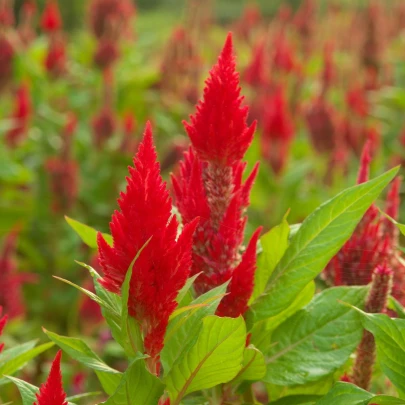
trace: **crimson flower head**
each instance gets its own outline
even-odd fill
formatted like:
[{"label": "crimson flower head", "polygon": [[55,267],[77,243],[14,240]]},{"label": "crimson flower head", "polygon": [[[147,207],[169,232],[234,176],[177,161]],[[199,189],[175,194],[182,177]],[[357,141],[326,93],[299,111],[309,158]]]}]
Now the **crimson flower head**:
[{"label": "crimson flower head", "polygon": [[62,20],[59,9],[58,4],[56,0],[49,0],[46,4],[45,8],[41,17],[41,26],[42,30],[48,33],[52,33],[57,31],[61,29],[62,25]]},{"label": "crimson flower head", "polygon": [[108,139],[113,135],[116,128],[116,120],[113,112],[109,106],[105,106],[93,117],[92,124],[94,141],[97,148],[101,148]]},{"label": "crimson flower head", "polygon": [[13,69],[13,63],[15,52],[14,48],[10,41],[5,34],[0,34],[0,91],[9,83],[12,77]]},{"label": "crimson flower head", "polygon": [[129,314],[138,321],[144,336],[145,352],[151,357],[149,365],[151,371],[156,373],[159,354],[163,347],[164,337],[170,315],[176,308],[176,296],[187,280],[190,271],[192,238],[197,223],[195,219],[184,227],[182,232],[177,238],[178,223],[175,215],[172,215],[172,205],[167,188],[160,175],[160,169],[153,143],[151,125],[148,123],[134,160],[134,167],[129,167],[126,191],[122,192],[118,201],[120,210],[113,213],[110,227],[114,242],[111,248],[99,232],[98,237],[99,262],[104,274],[100,282],[109,291],[119,294],[129,266],[141,248],[150,240],[140,254],[133,267],[128,304]]},{"label": "crimson flower head", "polygon": [[53,37],[49,45],[44,63],[47,72],[54,77],[57,77],[65,73],[66,69],[66,46],[64,40],[61,38]]},{"label": "crimson flower head", "polygon": [[0,1],[0,27],[9,27],[13,25],[14,23],[14,15],[12,5],[13,4],[9,1]]},{"label": "crimson flower head", "polygon": [[191,117],[191,124],[185,124],[192,145],[180,165],[180,172],[172,177],[177,207],[185,224],[189,223],[197,216],[201,218],[194,237],[192,274],[201,273],[194,283],[196,293],[201,294],[228,281],[228,294],[222,301],[218,309],[218,315],[236,317],[245,312],[253,289],[254,274],[256,269],[256,244],[261,228],[255,232],[244,252],[243,241],[247,218],[244,214],[249,204],[249,195],[258,171],[258,164],[243,183],[242,177],[247,163],[241,160],[252,140],[255,124],[249,127],[246,123],[248,107],[241,107],[240,89],[233,56],[231,36],[229,34],[224,48],[206,83],[203,100],[198,104],[196,114]]},{"label": "crimson flower head", "polygon": [[39,392],[36,394],[37,400],[33,405],[67,405],[68,403],[66,400],[66,394],[64,391],[62,383],[62,377],[60,364],[62,352],[63,351],[59,350],[56,355],[53,361],[49,375],[47,381],[41,385]]},{"label": "crimson flower head", "polygon": [[190,123],[183,122],[194,148],[200,159],[214,161],[219,165],[228,165],[242,159],[253,138],[256,124],[248,126],[246,122],[248,111],[248,106],[242,106],[243,97],[240,97],[239,76],[236,70],[235,58],[233,52],[232,35],[228,34],[225,44],[216,64],[210,72],[210,76],[206,81],[203,98],[197,106],[195,114],[190,117]]},{"label": "crimson flower head", "polygon": [[346,97],[346,101],[349,108],[354,114],[360,117],[366,117],[369,112],[369,104],[367,98],[366,92],[360,87],[353,87],[347,92]]},{"label": "crimson flower head", "polygon": [[292,48],[285,37],[284,33],[280,33],[276,38],[274,46],[275,50],[273,58],[273,64],[275,69],[284,72],[288,73],[295,69],[296,65],[294,52]]},{"label": "crimson flower head", "polygon": [[253,87],[258,87],[268,85],[268,80],[266,76],[266,67],[268,66],[266,62],[266,53],[265,40],[261,39],[255,46],[252,54],[252,58],[243,75],[243,80],[247,83]]},{"label": "crimson flower head", "polygon": [[[6,315],[2,316],[2,313],[3,309],[1,305],[0,307],[0,335],[1,337],[4,328],[7,322],[8,318],[8,316]],[[4,344],[0,344],[0,353],[1,353],[4,347]]]}]

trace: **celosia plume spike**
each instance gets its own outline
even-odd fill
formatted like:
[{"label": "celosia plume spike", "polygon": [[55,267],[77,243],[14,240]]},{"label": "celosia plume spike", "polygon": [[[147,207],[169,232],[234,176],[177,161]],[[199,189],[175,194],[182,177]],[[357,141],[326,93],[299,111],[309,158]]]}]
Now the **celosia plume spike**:
[{"label": "celosia plume spike", "polygon": [[246,121],[248,113],[248,106],[242,106],[243,97],[240,96],[239,78],[236,70],[235,58],[233,52],[232,35],[228,34],[225,44],[216,64],[210,72],[210,76],[206,81],[203,98],[198,104],[196,113],[190,117],[191,123],[184,122],[185,129],[199,158],[203,160],[208,160],[222,166],[230,165],[243,157],[253,138],[256,122],[247,127]]},{"label": "celosia plume spike", "polygon": [[48,0],[47,2],[41,18],[41,27],[45,32],[52,33],[58,31],[62,26],[62,20],[59,9],[58,4],[56,0]]},{"label": "celosia plume spike", "polygon": [[62,379],[60,363],[61,359],[62,352],[63,351],[59,350],[55,357],[47,380],[40,388],[39,393],[36,394],[37,400],[33,405],[67,405],[68,403],[66,400],[66,394],[63,389],[62,383]]},{"label": "celosia plume spike", "polygon": [[361,184],[369,180],[369,173],[371,158],[370,152],[371,146],[371,142],[369,139],[364,146],[362,152],[360,160],[360,166],[357,179],[357,184]]},{"label": "celosia plume spike", "polygon": [[[159,354],[163,347],[164,337],[170,315],[177,306],[176,295],[185,283],[189,274],[191,265],[191,250],[193,234],[198,222],[197,218],[185,225],[181,234],[177,237],[178,221],[172,213],[172,205],[166,185],[161,178],[159,165],[153,141],[150,123],[148,123],[136,155],[133,160],[134,166],[129,168],[130,175],[127,179],[127,187],[118,200],[120,211],[115,211],[110,224],[111,233],[113,237],[113,247],[109,246],[99,232],[98,243],[100,263],[105,276],[99,281],[107,290],[119,294],[128,268],[140,249],[144,247],[134,265],[130,286],[128,306],[130,316],[138,320],[143,334],[145,351],[150,357],[147,362],[151,372],[158,373]],[[144,246],[149,239],[148,245]]]},{"label": "celosia plume spike", "polygon": [[[2,317],[1,317],[3,309],[1,305],[0,308],[0,336],[1,336],[8,319],[8,317],[9,316],[5,315]],[[0,353],[1,353],[4,347],[4,343],[0,344]]]},{"label": "celosia plume spike", "polygon": [[256,267],[256,246],[262,228],[260,227],[254,233],[250,241],[239,265],[234,269],[230,283],[227,290],[228,294],[222,299],[217,311],[217,315],[224,316],[237,317],[244,314],[248,307],[248,302],[252,294],[254,285],[254,278]]}]

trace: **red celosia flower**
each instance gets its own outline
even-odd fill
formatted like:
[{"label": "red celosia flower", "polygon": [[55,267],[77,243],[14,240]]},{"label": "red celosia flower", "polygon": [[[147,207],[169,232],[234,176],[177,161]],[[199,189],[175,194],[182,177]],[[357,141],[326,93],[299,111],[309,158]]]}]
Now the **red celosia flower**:
[{"label": "red celosia flower", "polygon": [[274,69],[283,72],[289,73],[294,69],[296,65],[294,53],[292,48],[287,41],[285,37],[284,33],[280,33],[275,40],[274,46],[273,65]]},{"label": "red celosia flower", "polygon": [[92,121],[93,133],[94,141],[97,148],[101,148],[104,144],[114,133],[116,125],[116,121],[113,112],[107,105],[94,117]]},{"label": "red celosia flower", "polygon": [[100,262],[104,275],[100,282],[109,291],[119,294],[128,268],[138,252],[146,242],[151,239],[134,264],[130,287],[128,306],[130,315],[137,319],[143,332],[145,350],[151,357],[148,361],[150,372],[157,372],[157,363],[159,354],[163,347],[164,337],[170,314],[176,309],[176,296],[186,281],[190,271],[192,238],[197,222],[193,221],[184,227],[181,235],[177,237],[178,222],[175,216],[171,214],[172,206],[167,189],[160,175],[160,170],[153,142],[150,123],[146,127],[143,140],[134,159],[134,167],[129,168],[130,175],[127,179],[127,187],[118,200],[121,211],[116,211],[113,215],[110,227],[114,242],[113,248],[107,244],[99,232],[98,237]]},{"label": "red celosia flower", "polygon": [[243,80],[247,83],[253,87],[256,87],[260,89],[261,86],[268,86],[268,79],[266,73],[266,68],[268,68],[268,65],[266,61],[266,53],[265,40],[261,39],[256,45],[253,50],[251,62],[246,68],[243,75]]},{"label": "red celosia flower", "polygon": [[[3,309],[1,305],[0,307],[0,336],[1,336],[8,319],[8,316],[6,315],[2,316],[2,313]],[[4,347],[4,343],[0,344],[0,353],[1,353]]]},{"label": "red celosia flower", "polygon": [[267,98],[266,102],[263,109],[261,147],[263,156],[271,166],[276,174],[280,173],[285,166],[288,157],[290,145],[294,134],[293,122],[289,112],[286,99],[283,88],[279,87],[274,94]]},{"label": "red celosia flower", "polygon": [[[322,275],[330,285],[365,285],[371,281],[373,273],[377,266],[387,264],[393,272],[393,296],[403,303],[405,298],[405,269],[396,250],[396,244],[393,240],[391,227],[386,225],[386,220],[380,216],[376,206],[372,205],[363,217],[350,238],[327,266]],[[358,179],[359,184],[367,181],[369,176],[370,150],[371,145],[369,140],[365,145],[362,156]],[[399,201],[399,180],[395,180],[388,194],[389,199],[387,205],[391,214],[397,214]]]},{"label": "red celosia flower", "polygon": [[64,40],[60,38],[54,36],[50,41],[44,64],[47,72],[56,78],[66,72],[66,46]]},{"label": "red celosia flower", "polygon": [[67,405],[68,403],[66,400],[66,394],[63,389],[62,381],[62,377],[60,364],[62,352],[63,351],[59,350],[54,359],[52,365],[47,381],[41,385],[39,392],[36,394],[37,400],[33,405]]},{"label": "red celosia flower", "polygon": [[363,118],[367,116],[369,112],[369,104],[366,93],[363,88],[359,87],[353,87],[347,92],[346,97],[346,101],[349,108],[351,112],[360,117]]},{"label": "red celosia flower", "polygon": [[6,136],[6,140],[7,144],[11,147],[15,147],[21,139],[21,138],[25,133],[28,127],[28,123],[31,113],[31,102],[29,90],[26,85],[21,85],[16,92],[16,97],[14,111],[12,117],[14,121],[14,127],[7,132]]},{"label": "red celosia flower", "polygon": [[6,237],[0,257],[0,304],[11,319],[12,318],[25,315],[25,306],[23,297],[22,286],[23,282],[33,280],[28,274],[18,274],[15,258],[15,254],[18,232],[16,229]]},{"label": "red celosia flower", "polygon": [[34,39],[36,35],[34,24],[34,20],[37,9],[36,5],[35,0],[26,0],[21,8],[20,19],[18,29],[20,38],[22,42],[26,45]]},{"label": "red celosia flower", "polygon": [[0,34],[0,91],[9,83],[12,77],[13,69],[13,61],[15,53],[14,48],[8,38],[4,34]]},{"label": "red celosia flower", "polygon": [[322,75],[323,93],[325,93],[330,87],[332,85],[336,75],[334,63],[333,58],[333,54],[334,50],[331,43],[327,43],[324,47],[323,54],[324,63]]},{"label": "red celosia flower", "polygon": [[254,125],[248,127],[246,123],[248,108],[242,107],[238,77],[236,71],[230,34],[218,62],[211,71],[204,92],[204,99],[198,104],[196,114],[191,117],[191,124],[184,124],[193,145],[180,166],[180,173],[172,178],[177,207],[182,216],[183,222],[187,224],[196,216],[200,216],[200,223],[194,237],[192,274],[203,272],[195,281],[195,289],[199,295],[230,280],[227,297],[223,301],[217,313],[228,316],[238,316],[246,311],[247,303],[253,288],[253,280],[256,263],[255,248],[260,228],[253,236],[246,251],[241,256],[244,230],[247,218],[242,215],[249,204],[249,195],[258,169],[257,165],[246,181],[242,183],[242,176],[247,163],[241,161],[253,137]]},{"label": "red celosia flower", "polygon": [[14,23],[14,15],[12,6],[12,2],[8,0],[0,0],[0,29],[3,25],[3,27],[9,27],[13,25]]},{"label": "red celosia flower", "polygon": [[98,68],[102,69],[102,70],[110,68],[117,59],[118,59],[119,55],[118,46],[116,41],[107,39],[103,39],[98,42],[98,46],[96,52],[94,56],[94,62]]},{"label": "red celosia flower", "polygon": [[230,165],[239,160],[243,157],[252,140],[255,129],[255,123],[249,127],[246,122],[249,107],[241,105],[244,98],[240,96],[239,78],[235,68],[235,59],[233,54],[232,37],[229,33],[224,47],[218,59],[217,63],[210,72],[210,76],[206,81],[203,100],[199,102],[196,113],[190,117],[191,123],[183,122],[194,148],[202,160],[207,160],[222,165]]},{"label": "red celosia flower", "polygon": [[260,22],[262,17],[260,9],[256,4],[247,4],[244,9],[242,15],[239,20],[235,25],[235,30],[236,34],[247,41],[249,41],[252,34],[254,30]]},{"label": "red celosia flower", "polygon": [[48,33],[53,33],[61,29],[62,25],[62,21],[58,5],[57,0],[48,0],[46,4],[45,8],[41,17],[41,26],[42,30]]},{"label": "red celosia flower", "polygon": [[136,121],[135,116],[129,112],[124,115],[123,120],[123,136],[121,144],[120,149],[122,153],[130,153],[133,155],[137,141],[134,137],[135,132],[136,128]]}]

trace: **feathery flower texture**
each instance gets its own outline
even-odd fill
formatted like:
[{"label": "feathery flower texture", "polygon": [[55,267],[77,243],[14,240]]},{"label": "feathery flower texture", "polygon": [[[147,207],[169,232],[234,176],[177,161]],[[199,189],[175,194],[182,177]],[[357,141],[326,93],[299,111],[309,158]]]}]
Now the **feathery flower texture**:
[{"label": "feathery flower texture", "polygon": [[246,164],[242,159],[253,138],[255,123],[250,126],[246,124],[248,107],[242,105],[243,97],[240,96],[239,77],[235,69],[235,59],[233,53],[232,38],[230,34],[216,64],[212,69],[204,90],[204,97],[198,104],[196,113],[190,117],[190,123],[183,123],[193,145],[180,166],[180,173],[172,178],[177,206],[186,225],[196,217],[200,217],[200,222],[194,237],[192,274],[202,273],[196,280],[194,286],[199,295],[230,280],[227,296],[223,298],[218,309],[218,315],[236,317],[245,312],[252,292],[256,260],[256,245],[260,229],[254,233],[244,253],[242,246],[246,218],[244,212],[249,204],[249,194],[258,170],[257,165],[243,184],[242,177]]},{"label": "feathery flower texture", "polygon": [[66,394],[63,389],[62,382],[62,378],[60,364],[62,352],[63,351],[59,350],[55,357],[47,380],[40,388],[39,393],[36,394],[37,400],[33,405],[67,405],[68,403],[66,400]]},{"label": "feathery flower texture", "polygon": [[139,322],[144,338],[145,352],[152,357],[147,361],[151,372],[157,373],[159,354],[163,347],[164,336],[168,323],[169,317],[176,307],[176,296],[187,280],[190,271],[192,238],[197,223],[196,219],[185,226],[181,234],[177,237],[178,223],[176,217],[171,213],[172,205],[168,190],[160,175],[160,169],[153,143],[151,125],[148,123],[137,154],[134,159],[134,167],[130,167],[126,191],[121,193],[119,201],[120,211],[116,211],[113,215],[110,227],[114,242],[113,247],[109,246],[102,236],[98,234],[99,261],[105,275],[100,282],[107,290],[119,294],[128,269],[133,259],[146,242],[150,240],[134,264],[132,277],[130,283],[129,306],[129,314]]}]

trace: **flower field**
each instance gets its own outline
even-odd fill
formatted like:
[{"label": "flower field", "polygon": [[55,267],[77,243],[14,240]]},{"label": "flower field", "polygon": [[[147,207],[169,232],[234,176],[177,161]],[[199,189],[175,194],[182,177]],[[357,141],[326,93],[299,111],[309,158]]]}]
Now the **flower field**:
[{"label": "flower field", "polygon": [[0,0],[0,403],[31,405],[249,405],[396,405],[405,404],[405,235],[402,175],[405,152],[405,1],[259,1],[193,0],[175,1],[89,0],[84,2],[49,0]]}]

